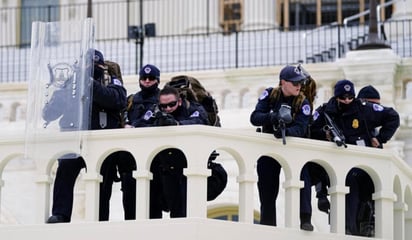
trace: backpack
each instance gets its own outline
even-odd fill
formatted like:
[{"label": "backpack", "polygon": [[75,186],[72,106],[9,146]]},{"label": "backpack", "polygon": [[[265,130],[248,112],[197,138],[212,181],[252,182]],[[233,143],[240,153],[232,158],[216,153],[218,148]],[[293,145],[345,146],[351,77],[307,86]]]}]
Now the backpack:
[{"label": "backpack", "polygon": [[214,126],[221,127],[220,119],[218,113],[218,107],[215,100],[211,95],[202,85],[199,80],[198,80],[193,77],[185,75],[181,75],[172,77],[170,81],[164,85],[172,87],[177,88],[179,92],[181,97],[189,101],[194,101],[199,103],[203,106],[206,111],[208,115],[209,125]]},{"label": "backpack", "polygon": [[[105,60],[104,63],[107,68],[105,69],[104,74],[104,84],[106,87],[110,81],[111,83],[111,78],[114,77],[118,79],[123,83],[120,65],[117,63],[113,61],[107,60]],[[122,129],[125,125],[125,121],[127,113],[127,108],[123,108],[119,113],[120,126]]]},{"label": "backpack", "polygon": [[222,193],[225,188],[227,184],[228,179],[227,181],[228,176],[226,171],[220,163],[218,163],[214,162],[215,158],[220,154],[215,151],[213,151],[208,160],[208,164],[207,168],[211,170],[211,174],[212,175],[207,178],[207,201],[211,201],[215,199]]},{"label": "backpack", "polygon": [[118,79],[123,83],[121,71],[120,65],[117,63],[109,60],[105,60],[103,64],[107,67],[106,68],[104,72],[104,83],[107,87],[107,85],[111,80],[112,77],[114,77]]}]

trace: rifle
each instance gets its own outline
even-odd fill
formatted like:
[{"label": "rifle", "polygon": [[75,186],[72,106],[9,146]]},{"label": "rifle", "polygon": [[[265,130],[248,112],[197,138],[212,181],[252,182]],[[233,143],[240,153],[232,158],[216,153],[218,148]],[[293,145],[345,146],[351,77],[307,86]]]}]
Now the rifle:
[{"label": "rifle", "polygon": [[279,127],[281,131],[282,137],[282,139],[283,145],[286,145],[285,131],[286,127],[285,121],[283,119],[279,119]]},{"label": "rifle", "polygon": [[337,127],[335,123],[325,111],[324,114],[327,121],[327,126],[326,124],[323,128],[323,131],[329,131],[331,132],[333,137],[332,140],[332,141],[336,143],[337,146],[345,146],[343,147],[347,148],[347,146],[345,142],[345,137],[341,132],[339,128]]},{"label": "rifle", "polygon": [[154,120],[154,125],[157,126],[171,126],[179,124],[177,122],[172,115],[164,112],[160,110],[158,106],[156,105],[154,112],[152,117],[156,120]]},{"label": "rifle", "polygon": [[282,104],[278,112],[278,126],[277,128],[281,130],[283,145],[286,145],[286,139],[285,135],[286,129],[286,124],[288,124],[292,122],[291,108],[289,105],[283,104]]}]

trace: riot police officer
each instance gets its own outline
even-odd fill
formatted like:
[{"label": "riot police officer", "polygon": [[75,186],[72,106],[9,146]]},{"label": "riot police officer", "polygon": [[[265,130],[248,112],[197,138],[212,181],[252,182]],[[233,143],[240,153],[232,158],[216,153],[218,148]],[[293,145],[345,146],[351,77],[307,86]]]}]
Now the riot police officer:
[{"label": "riot police officer", "polygon": [[[285,136],[305,137],[310,117],[311,109],[310,104],[301,90],[301,88],[307,78],[299,66],[293,66],[287,65],[281,71],[279,77],[279,84],[276,88],[270,87],[264,90],[259,99],[254,111],[251,113],[250,120],[253,125],[262,127],[262,132],[273,134],[277,138],[282,138],[282,130]],[[267,156],[261,156],[257,162],[258,186],[260,201],[260,212],[261,216],[260,223],[266,225],[271,225],[276,226],[276,201],[279,189],[279,176],[281,168],[280,164],[274,159]],[[289,113],[285,115],[285,109],[289,109]],[[300,219],[305,223],[308,219]]]},{"label": "riot police officer", "polygon": [[160,70],[155,66],[151,64],[147,64],[140,69],[139,74],[139,81],[140,91],[133,95],[128,97],[132,100],[128,100],[131,101],[127,111],[128,117],[126,127],[148,127],[153,125],[154,118],[152,118],[152,114],[153,115],[158,102],[160,77]]},{"label": "riot police officer", "polygon": [[[91,118],[90,129],[110,129],[120,127],[120,123],[119,112],[126,106],[126,91],[121,81],[117,79],[113,78],[107,86],[102,83],[102,80],[105,68],[103,55],[99,50],[90,49],[87,54],[88,61],[93,62],[93,79],[92,86],[93,96],[91,108]],[[75,181],[82,168],[86,167],[84,159],[76,153],[64,155],[58,159],[58,166],[54,183],[53,198],[52,214],[46,222],[51,223],[70,222],[72,213],[73,201],[73,193]],[[71,121],[69,119],[73,112],[70,109],[70,103],[65,103],[69,106],[66,108],[62,108],[63,105],[57,103],[59,99],[58,97],[53,97],[43,110],[43,118],[47,121],[51,121],[62,115],[60,122],[60,128],[63,130],[68,129]],[[55,108],[59,105],[59,109]]]},{"label": "riot police officer", "polygon": [[[187,167],[186,158],[181,150],[174,148],[168,148],[157,154],[151,165],[151,171],[153,174],[153,179],[150,183],[150,218],[162,218],[162,211],[170,212],[170,217],[186,217],[186,176],[183,175],[183,169]],[[208,116],[206,111],[203,106],[196,102],[190,102],[185,99],[181,98],[179,93],[176,88],[166,86],[159,92],[159,102],[158,106],[159,110],[155,114],[154,126],[161,126],[188,125],[197,124],[208,125]]]},{"label": "riot police officer", "polygon": [[[372,103],[355,98],[355,91],[353,83],[345,79],[337,82],[334,87],[334,95],[328,102],[317,109],[313,115],[314,122],[311,127],[312,137],[316,139],[325,140],[332,140],[330,131],[325,130],[324,126],[328,124],[325,119],[325,113],[327,113],[342,133],[346,143],[356,145],[379,148],[385,143],[392,138],[400,124],[399,114],[392,108],[388,108],[376,103]],[[371,200],[371,196],[374,191],[374,186],[372,181],[365,171],[359,168],[353,168],[347,175],[346,183],[350,188],[350,192],[346,196],[346,227],[348,233],[361,236],[358,215],[360,208],[360,202]],[[375,133],[376,128],[380,129]]]}]

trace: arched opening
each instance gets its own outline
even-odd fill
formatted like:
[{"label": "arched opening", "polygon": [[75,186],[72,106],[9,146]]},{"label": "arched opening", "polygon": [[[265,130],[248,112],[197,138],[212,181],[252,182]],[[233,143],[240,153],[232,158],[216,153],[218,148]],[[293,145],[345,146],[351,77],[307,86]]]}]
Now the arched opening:
[{"label": "arched opening", "polygon": [[372,195],[375,191],[375,187],[372,179],[367,172],[362,169],[358,168],[352,168],[347,175],[346,180],[346,184],[350,189],[349,193],[346,196],[346,233],[350,235],[362,236],[366,236],[370,237],[374,236],[375,219],[374,214],[374,200],[372,200]]},{"label": "arched opening", "polygon": [[115,183],[120,183],[120,189],[122,196],[122,201],[123,211],[119,210],[114,212],[124,212],[123,217],[126,220],[134,220],[136,217],[136,180],[133,176],[133,171],[137,170],[136,162],[132,154],[126,151],[119,151],[112,153],[104,160],[100,169],[100,173],[104,180],[100,183],[99,200],[99,221],[105,221],[109,220],[112,191]]}]

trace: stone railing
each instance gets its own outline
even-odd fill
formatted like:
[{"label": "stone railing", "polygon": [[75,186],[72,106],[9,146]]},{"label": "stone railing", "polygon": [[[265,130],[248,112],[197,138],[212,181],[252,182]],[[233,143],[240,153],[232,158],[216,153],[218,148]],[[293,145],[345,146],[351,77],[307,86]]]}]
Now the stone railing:
[{"label": "stone railing", "polygon": [[[412,211],[407,209],[412,203],[412,169],[390,150],[368,148],[349,145],[348,148],[339,148],[333,143],[297,138],[287,138],[287,144],[283,145],[281,140],[274,139],[272,135],[259,133],[247,130],[228,129],[193,125],[189,126],[125,129],[81,132],[83,155],[87,164],[87,171],[82,178],[85,188],[85,221],[96,222],[98,218],[98,195],[101,178],[99,171],[102,162],[110,153],[121,150],[130,152],[136,160],[138,170],[133,174],[137,181],[137,220],[148,220],[149,198],[149,182],[151,178],[150,166],[151,160],[158,152],[166,148],[178,148],[186,155],[188,166],[183,172],[187,177],[187,217],[205,219],[207,215],[206,180],[210,172],[205,165],[212,150],[228,153],[236,162],[238,169],[237,181],[239,186],[238,200],[239,206],[239,222],[253,224],[254,202],[254,190],[257,179],[255,165],[258,158],[263,155],[271,156],[281,163],[285,178],[283,185],[284,191],[285,215],[277,218],[284,218],[285,228],[299,229],[299,191],[303,184],[299,177],[302,167],[309,161],[318,163],[328,172],[331,183],[329,190],[331,202],[330,234],[345,235],[345,195],[350,190],[345,185],[345,178],[351,168],[356,167],[364,169],[372,177],[375,187],[373,198],[375,202],[375,236],[384,239],[410,239],[412,235]],[[68,132],[50,135],[38,136],[35,148],[42,154],[32,159],[36,166],[37,201],[32,201],[37,205],[31,209],[37,209],[36,218],[41,225],[49,215],[52,178],[51,169],[58,155],[74,150],[67,148],[65,142],[74,136]],[[2,173],[9,160],[24,155],[24,136],[15,136],[11,135],[0,138],[0,184]]]}]

